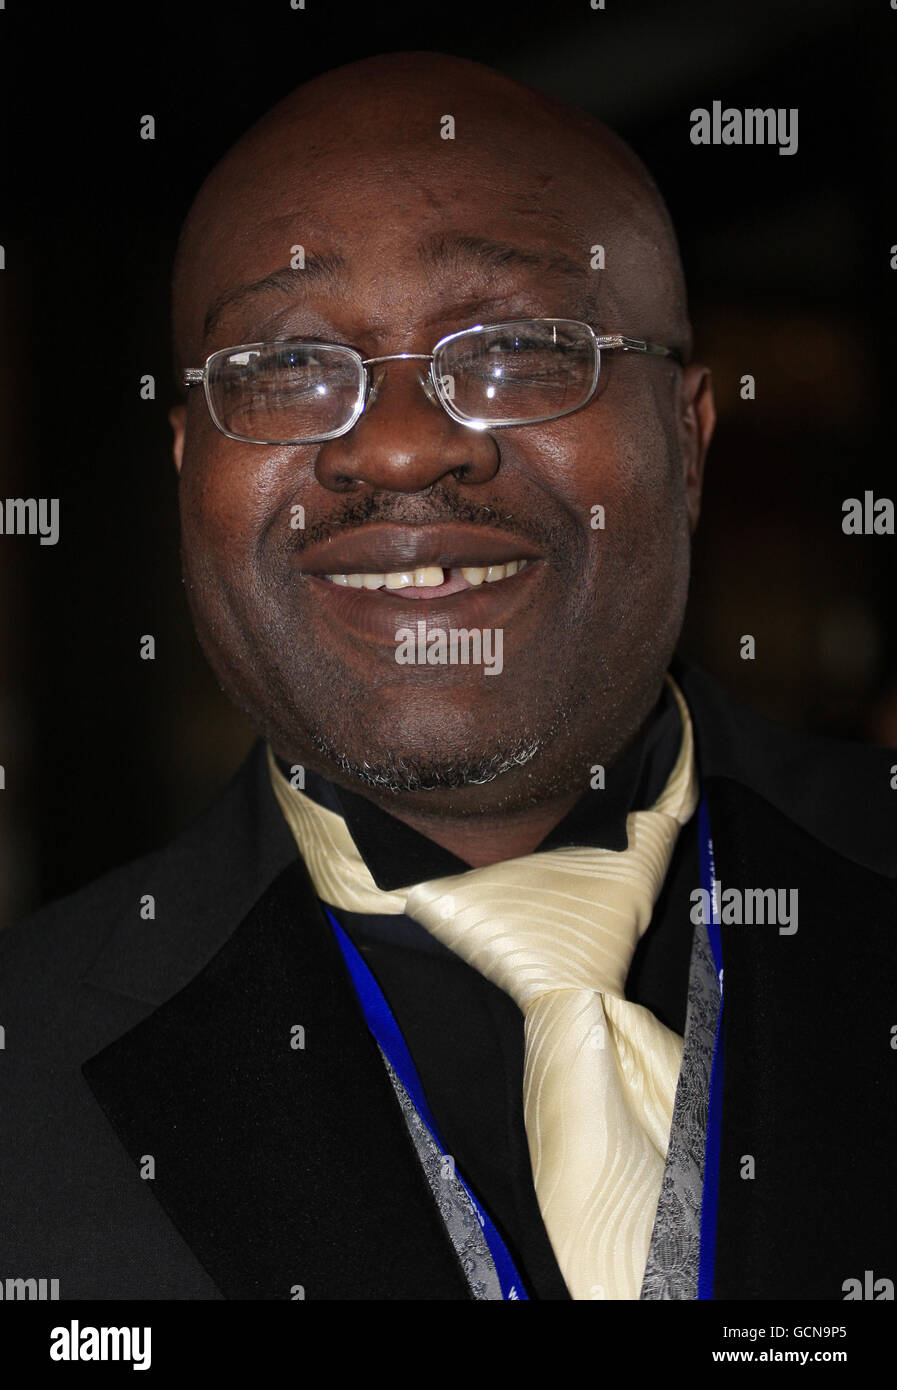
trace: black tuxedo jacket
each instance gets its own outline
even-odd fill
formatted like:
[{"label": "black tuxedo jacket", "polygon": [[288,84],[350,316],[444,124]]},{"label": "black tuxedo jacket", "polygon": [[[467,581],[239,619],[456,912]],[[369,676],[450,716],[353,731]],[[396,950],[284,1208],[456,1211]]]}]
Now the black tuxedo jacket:
[{"label": "black tuxedo jacket", "polygon": [[[264,745],[259,742],[210,811],[172,843],[40,911],[0,936],[0,1100],[1,1276],[59,1278],[62,1299],[465,1299],[471,1297],[376,1049],[359,1010],[340,954],[270,787]],[[725,1059],[715,1298],[841,1299],[848,1278],[895,1277],[895,1027],[896,791],[891,789],[891,753],[806,737],[768,723],[737,707],[702,673],[677,662],[673,669],[689,703],[714,837],[717,876],[724,887],[798,889],[799,930],[787,937],[772,926],[722,926],[725,976]]]}]

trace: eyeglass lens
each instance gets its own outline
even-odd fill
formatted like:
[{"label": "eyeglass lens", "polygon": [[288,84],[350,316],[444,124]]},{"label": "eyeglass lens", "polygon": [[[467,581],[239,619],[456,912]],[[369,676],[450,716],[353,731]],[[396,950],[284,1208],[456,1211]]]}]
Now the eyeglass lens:
[{"label": "eyeglass lens", "polygon": [[211,406],[219,424],[229,433],[250,440],[262,442],[289,442],[330,434],[351,420],[363,386],[363,371],[356,356],[340,347],[298,343],[285,343],[216,354],[210,362],[208,377]]},{"label": "eyeglass lens", "polygon": [[[567,320],[526,321],[458,334],[440,347],[433,363],[439,394],[458,418],[478,424],[523,423],[553,418],[578,408],[588,399],[595,381],[596,357],[592,338],[586,326]],[[292,342],[217,353],[209,363],[208,382],[213,414],[228,433],[257,442],[299,442],[333,434],[345,427],[356,413],[363,388],[363,370],[356,356],[342,347]]]},{"label": "eyeglass lens", "polygon": [[595,356],[592,337],[584,326],[571,321],[540,322],[522,322],[500,326],[486,331],[465,333],[447,342],[439,351],[434,366],[438,382],[460,416],[467,420],[485,423],[531,422],[561,415],[584,404],[594,384]]}]

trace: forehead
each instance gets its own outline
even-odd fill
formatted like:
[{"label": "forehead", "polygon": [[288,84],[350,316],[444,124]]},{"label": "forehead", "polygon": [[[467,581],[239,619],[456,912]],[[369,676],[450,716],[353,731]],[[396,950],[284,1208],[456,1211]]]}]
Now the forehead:
[{"label": "forehead", "polygon": [[[403,124],[385,116],[341,129],[339,119],[298,121],[240,143],[202,195],[193,227],[190,285],[190,337],[207,345],[216,325],[261,323],[293,294],[297,302],[336,305],[374,327],[421,319],[443,298],[498,299],[515,286],[542,286],[559,297],[595,293],[600,274],[608,303],[619,303],[619,279],[644,233],[638,198],[615,161],[577,130],[516,117],[458,113],[453,140],[442,139],[443,123],[437,110]],[[596,271],[592,249],[597,243],[615,274]],[[298,247],[306,269],[296,269]]]},{"label": "forehead", "polygon": [[[347,231],[375,234],[387,216],[413,209],[418,216],[425,210],[438,220],[456,207],[473,207],[483,216],[552,220],[584,203],[593,180],[583,167],[582,135],[561,126],[550,131],[545,122],[510,119],[507,113],[458,113],[453,139],[443,139],[444,121],[435,109],[401,121],[394,108],[344,126],[338,117],[312,116],[257,135],[240,158],[240,146],[224,182],[239,186],[243,197],[267,206],[272,217],[301,215],[303,208],[327,218]],[[594,144],[589,152],[593,174],[597,152]],[[388,229],[391,235],[402,228],[393,223]]]},{"label": "forehead", "polygon": [[[602,192],[595,188],[594,161],[589,179],[573,144],[568,151],[538,132],[503,122],[491,125],[488,137],[441,139],[436,120],[428,131],[392,133],[376,128],[350,132],[342,139],[308,141],[299,137],[303,127],[274,139],[234,166],[204,208],[202,235],[197,241],[193,283],[209,305],[225,293],[291,263],[296,245],[355,283],[401,272],[403,278],[430,282],[459,276],[498,279],[503,270],[557,275],[566,260],[590,272],[590,246],[612,237],[617,198],[611,169]],[[519,247],[520,256],[464,256],[463,240]],[[433,254],[441,241],[455,245],[455,257]]]}]

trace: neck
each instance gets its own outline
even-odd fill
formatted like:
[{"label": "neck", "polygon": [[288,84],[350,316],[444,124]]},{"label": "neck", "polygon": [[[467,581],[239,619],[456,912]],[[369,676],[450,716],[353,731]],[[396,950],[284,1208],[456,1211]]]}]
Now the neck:
[{"label": "neck", "polygon": [[483,867],[508,859],[523,857],[533,852],[547,835],[563,818],[578,800],[582,790],[575,790],[555,800],[527,810],[493,817],[471,816],[451,822],[443,818],[400,811],[390,805],[390,813],[416,831],[450,852],[473,868]]}]

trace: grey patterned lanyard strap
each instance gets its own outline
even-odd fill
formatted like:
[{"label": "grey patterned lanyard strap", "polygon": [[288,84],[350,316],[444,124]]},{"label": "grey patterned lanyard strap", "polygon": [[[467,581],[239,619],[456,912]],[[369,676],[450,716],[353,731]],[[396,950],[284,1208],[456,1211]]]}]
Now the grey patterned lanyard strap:
[{"label": "grey patterned lanyard strap", "polygon": [[451,1158],[443,1154],[432,1138],[415,1106],[381,1048],[380,1052],[397,1097],[402,1114],[448,1234],[471,1290],[472,1299],[484,1301],[503,1301],[498,1274],[476,1213],[463,1187],[456,1177]]},{"label": "grey patterned lanyard strap", "polygon": [[720,985],[705,925],[695,926],[690,968],[683,1056],[675,1099],[668,1151],[640,1300],[695,1300],[698,1296],[698,1281],[705,1150],[712,1064],[720,1004]]}]

